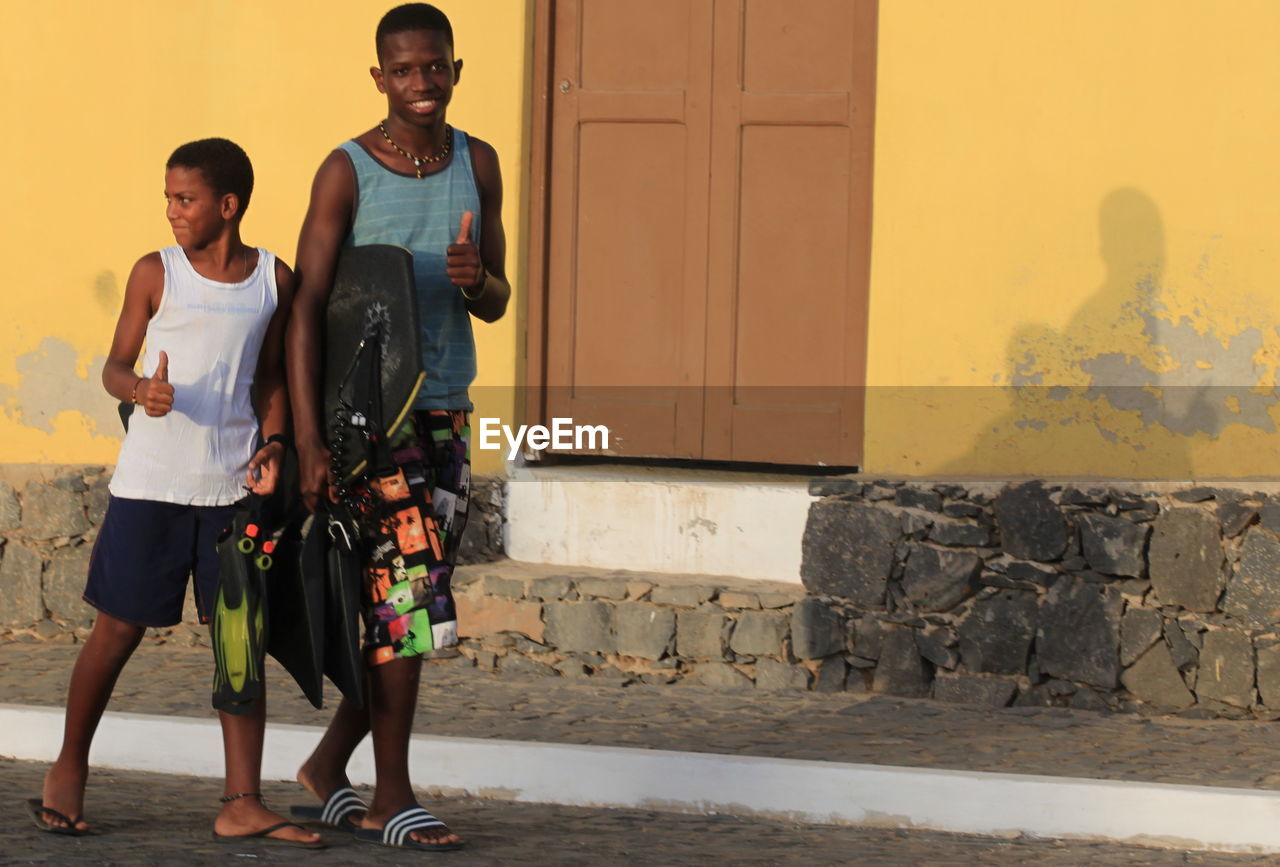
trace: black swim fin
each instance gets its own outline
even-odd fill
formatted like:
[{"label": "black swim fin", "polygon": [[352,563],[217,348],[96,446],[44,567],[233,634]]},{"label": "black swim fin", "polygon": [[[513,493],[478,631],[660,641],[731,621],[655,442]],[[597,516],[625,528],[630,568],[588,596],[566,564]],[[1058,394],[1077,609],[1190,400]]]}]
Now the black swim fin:
[{"label": "black swim fin", "polygon": [[249,713],[254,701],[263,693],[263,671],[267,641],[267,600],[265,575],[272,566],[274,543],[259,518],[261,510],[257,498],[251,497],[236,513],[230,528],[224,531],[217,545],[219,560],[219,584],[214,608],[212,634],[215,663],[212,702],[214,708],[233,714]]}]

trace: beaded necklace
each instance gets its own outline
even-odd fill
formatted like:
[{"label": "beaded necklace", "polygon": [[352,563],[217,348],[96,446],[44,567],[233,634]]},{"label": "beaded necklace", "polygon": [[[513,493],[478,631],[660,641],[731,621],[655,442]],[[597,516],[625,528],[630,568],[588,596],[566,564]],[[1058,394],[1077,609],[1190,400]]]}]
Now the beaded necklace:
[{"label": "beaded necklace", "polygon": [[419,157],[402,148],[393,141],[385,126],[385,121],[380,121],[379,129],[386,142],[395,150],[403,156],[412,161],[415,167],[417,178],[423,178],[423,165],[441,161],[448,157],[451,152],[452,142],[452,127],[446,123],[444,140],[438,154]]}]

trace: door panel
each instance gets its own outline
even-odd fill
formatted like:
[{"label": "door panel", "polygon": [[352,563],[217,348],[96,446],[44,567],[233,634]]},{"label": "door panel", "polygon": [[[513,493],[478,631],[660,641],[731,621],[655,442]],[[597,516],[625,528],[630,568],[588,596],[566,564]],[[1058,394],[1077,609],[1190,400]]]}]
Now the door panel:
[{"label": "door panel", "polygon": [[635,456],[699,457],[701,434],[701,372],[704,362],[705,245],[709,133],[709,56],[711,0],[665,0],[640,4],[621,0],[562,0],[557,6],[552,85],[550,226],[548,234],[547,417],[570,417],[580,424],[602,424],[611,428],[613,453]]}]

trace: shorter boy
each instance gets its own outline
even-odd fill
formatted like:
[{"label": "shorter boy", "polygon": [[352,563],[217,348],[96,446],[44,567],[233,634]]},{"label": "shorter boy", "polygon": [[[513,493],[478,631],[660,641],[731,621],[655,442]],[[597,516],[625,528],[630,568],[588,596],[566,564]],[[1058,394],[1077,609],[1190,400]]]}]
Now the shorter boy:
[{"label": "shorter boy", "polygon": [[[269,494],[276,485],[283,454],[287,409],[282,347],[294,279],[289,267],[265,249],[248,247],[240,239],[240,224],[254,185],[252,167],[242,148],[218,137],[182,145],[168,159],[165,178],[166,213],[177,244],[142,257],[133,268],[102,380],[109,394],[136,404],[110,486],[111,498],[93,551],[84,599],[98,610],[92,632],[76,661],[69,686],[62,749],[46,777],[41,801],[29,801],[36,826],[50,833],[80,835],[91,832],[82,817],[90,744],[118,677],[147,628],[180,623],[188,575],[192,575],[200,622],[209,622],[216,597],[219,570],[215,546],[220,533],[229,526],[245,485],[256,494]],[[324,847],[322,839],[265,808],[259,790],[266,700],[262,695],[246,715],[221,714],[226,770],[224,805],[214,824],[215,840],[250,838],[310,848]],[[133,371],[145,338],[141,378]]]}]

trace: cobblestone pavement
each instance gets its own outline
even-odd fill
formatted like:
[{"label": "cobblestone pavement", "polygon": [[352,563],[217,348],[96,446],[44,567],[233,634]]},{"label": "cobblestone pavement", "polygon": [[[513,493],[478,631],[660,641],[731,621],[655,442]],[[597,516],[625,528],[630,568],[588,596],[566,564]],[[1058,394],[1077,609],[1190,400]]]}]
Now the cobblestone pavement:
[{"label": "cobblestone pavement", "polygon": [[[1280,723],[1145,717],[1050,708],[982,708],[886,697],[840,694],[713,691],[703,687],[633,685],[556,678],[503,676],[467,666],[458,659],[428,661],[416,727],[419,732],[441,735],[639,747],[895,765],[1241,787],[1280,788]],[[124,671],[111,710],[213,717],[208,701],[212,670],[209,649],[144,644]],[[61,706],[77,646],[43,643],[0,643],[0,702]],[[324,726],[330,711],[316,711],[299,696],[291,680],[272,662],[271,721]],[[326,707],[334,706],[335,693],[326,693]]]},{"label": "cobblestone pavement", "polygon": [[[423,793],[422,800],[470,842],[467,849],[446,856],[448,865],[554,864],[559,865],[665,864],[839,864],[1143,865],[1275,863],[1273,856],[1173,852],[1092,842],[994,838],[929,832],[793,825],[720,816],[693,816],[633,810],[604,810],[465,799],[429,799]],[[45,764],[0,759],[0,864],[165,864],[288,863],[363,865],[442,863],[439,857],[366,845],[338,832],[327,832],[330,849],[316,852],[260,844],[231,846],[212,842],[209,833],[221,787],[218,780],[106,770],[94,771],[86,814],[102,833],[88,838],[56,837],[36,831],[24,815],[21,801],[38,791]],[[268,782],[263,789],[273,805],[286,805],[298,796],[296,786]]]}]

